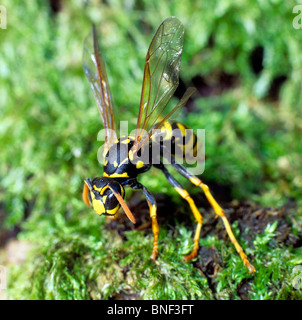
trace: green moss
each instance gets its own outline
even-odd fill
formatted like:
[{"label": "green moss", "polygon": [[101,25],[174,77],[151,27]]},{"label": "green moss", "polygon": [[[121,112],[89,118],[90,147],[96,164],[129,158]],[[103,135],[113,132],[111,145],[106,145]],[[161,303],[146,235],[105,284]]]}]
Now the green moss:
[{"label": "green moss", "polygon": [[[301,264],[300,241],[277,241],[276,235],[283,232],[282,226],[267,219],[267,228],[240,230],[240,223],[233,223],[234,232],[258,271],[254,277],[248,274],[230,241],[221,236],[222,223],[212,223],[213,212],[206,207],[201,193],[182,178],[177,177],[194,196],[205,218],[205,232],[200,242],[203,251],[214,250],[219,260],[213,278],[208,276],[201,255],[191,264],[182,263],[183,256],[191,251],[194,219],[184,218],[190,210],[158,172],[153,171],[143,175],[140,181],[156,194],[162,194],[176,204],[175,220],[164,215],[170,208],[160,207],[159,214],[162,219],[160,235],[160,256],[156,263],[149,260],[152,241],[150,230],[135,231],[128,228],[124,236],[105,225],[104,219],[98,217],[81,202],[82,179],[101,175],[102,170],[96,156],[100,144],[96,135],[102,127],[90,89],[82,70],[82,53],[83,41],[93,22],[98,26],[101,45],[114,101],[123,120],[129,120],[131,130],[135,127],[146,51],[156,28],[168,16],[177,16],[185,26],[186,33],[181,71],[181,78],[186,86],[196,84],[199,90],[193,100],[191,113],[184,110],[183,121],[192,128],[206,128],[206,168],[203,177],[211,187],[223,186],[235,202],[223,204],[232,207],[236,201],[248,201],[277,210],[284,208],[282,219],[288,223],[288,235],[301,240],[302,182],[301,106],[301,31],[292,27],[294,1],[257,2],[250,0],[238,2],[222,1],[107,1],[103,3],[92,1],[87,5],[82,1],[63,2],[62,10],[58,14],[51,13],[46,1],[25,2],[17,0],[3,2],[8,11],[8,28],[1,31],[0,99],[0,234],[17,227],[21,229],[17,239],[30,241],[34,248],[22,265],[9,267],[7,296],[14,299],[107,299],[124,293],[142,299],[301,299],[301,292],[293,288],[291,275],[293,266]],[[227,196],[216,191],[216,196],[229,200]],[[131,201],[132,193],[128,192],[127,199]],[[252,240],[245,240],[249,232]]]}]

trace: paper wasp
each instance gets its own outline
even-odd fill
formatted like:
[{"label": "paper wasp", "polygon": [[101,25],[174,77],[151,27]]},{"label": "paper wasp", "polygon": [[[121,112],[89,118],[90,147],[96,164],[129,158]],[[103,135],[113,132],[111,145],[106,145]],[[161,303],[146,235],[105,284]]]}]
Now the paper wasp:
[{"label": "paper wasp", "polygon": [[[197,227],[195,233],[193,251],[185,257],[186,262],[197,256],[199,241],[203,218],[190,195],[169,172],[160,158],[167,157],[162,140],[169,140],[175,146],[181,144],[186,135],[184,128],[187,128],[180,123],[171,121],[171,116],[186,103],[194,90],[189,88],[181,100],[171,111],[167,112],[166,106],[174,93],[179,83],[179,73],[184,37],[184,27],[178,19],[172,17],[165,20],[159,27],[155,34],[148,50],[145,62],[143,83],[135,136],[123,137],[117,140],[115,136],[116,126],[111,97],[103,61],[101,56],[95,27],[92,28],[92,34],[88,36],[84,44],[83,67],[92,88],[106,133],[104,148],[103,175],[92,180],[85,179],[83,194],[83,199],[86,204],[93,207],[99,215],[115,216],[120,206],[131,221],[135,223],[135,219],[124,200],[124,187],[128,186],[134,189],[142,190],[148,202],[154,237],[151,259],[155,260],[158,254],[158,239],[159,229],[157,221],[157,208],[155,199],[145,186],[137,181],[137,176],[149,170],[152,166],[162,171],[169,182],[179,195],[187,201],[197,222]],[[244,264],[248,268],[250,273],[255,272],[255,268],[250,264],[245,254],[235,238],[224,212],[213,197],[208,188],[200,179],[193,175],[183,166],[176,161],[175,147],[168,155],[171,165],[182,175],[196,186],[201,188],[215,212],[222,220],[229,236]],[[149,152],[148,161],[137,160],[144,150],[150,150],[154,144],[158,144],[160,148],[158,163],[154,164],[152,152]],[[177,127],[181,133],[178,142],[171,139],[171,131]],[[197,142],[193,134],[191,151],[197,149]],[[156,132],[164,133],[164,138],[158,142]]]}]

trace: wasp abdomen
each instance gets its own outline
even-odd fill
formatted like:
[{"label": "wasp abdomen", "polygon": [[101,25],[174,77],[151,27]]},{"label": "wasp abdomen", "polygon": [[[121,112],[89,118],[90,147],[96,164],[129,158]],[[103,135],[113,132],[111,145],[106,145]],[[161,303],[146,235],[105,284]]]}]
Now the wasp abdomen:
[{"label": "wasp abdomen", "polygon": [[191,159],[197,156],[199,148],[198,140],[196,135],[191,128],[179,122],[175,121],[164,121],[162,125],[159,127],[160,135],[154,135],[150,138],[159,143],[164,147],[171,149],[171,154],[176,157],[186,159]]}]

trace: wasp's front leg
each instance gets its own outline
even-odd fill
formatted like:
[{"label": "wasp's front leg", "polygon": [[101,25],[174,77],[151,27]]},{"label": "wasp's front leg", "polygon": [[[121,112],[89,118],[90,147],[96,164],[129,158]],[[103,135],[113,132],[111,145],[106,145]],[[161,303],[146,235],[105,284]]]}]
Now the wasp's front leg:
[{"label": "wasp's front leg", "polygon": [[154,237],[153,244],[153,248],[152,253],[150,257],[153,261],[157,258],[158,254],[158,244],[159,228],[157,220],[157,208],[156,201],[154,197],[146,187],[136,181],[131,181],[130,187],[134,189],[141,189],[143,192],[146,198],[148,205],[149,205],[150,215],[152,223],[152,229]]}]

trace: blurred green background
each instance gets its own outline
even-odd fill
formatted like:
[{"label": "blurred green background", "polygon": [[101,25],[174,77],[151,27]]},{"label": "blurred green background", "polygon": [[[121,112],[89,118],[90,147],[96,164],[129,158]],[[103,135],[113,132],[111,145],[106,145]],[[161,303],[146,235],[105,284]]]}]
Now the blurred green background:
[{"label": "blurred green background", "polygon": [[[0,264],[7,267],[8,285],[3,296],[13,299],[302,299],[301,291],[292,287],[292,268],[302,263],[301,236],[302,188],[302,119],[301,115],[302,29],[293,28],[293,8],[299,1],[266,0],[164,1],[109,0],[105,1],[26,1],[1,1],[7,12],[7,29],[0,32]],[[192,264],[184,264],[181,257],[190,251],[195,224],[189,209],[159,173],[153,170],[139,179],[159,198],[160,236],[160,255],[157,263],[150,261],[152,234],[150,230],[137,231],[125,222],[108,223],[83,204],[81,197],[83,179],[102,175],[102,169],[96,157],[100,143],[96,137],[102,126],[91,90],[82,70],[82,51],[84,39],[90,30],[92,22],[96,24],[114,102],[122,120],[128,120],[134,129],[138,111],[145,55],[153,35],[160,23],[169,16],[177,16],[185,26],[185,38],[180,77],[182,82],[172,102],[176,102],[188,86],[196,86],[197,93],[186,106],[182,121],[193,128],[206,128],[206,168],[202,177],[220,200],[233,224],[235,234],[258,271],[255,276],[249,275],[224,232],[221,222],[214,219],[214,213],[205,203],[203,195],[182,178],[177,177],[192,194],[205,218],[205,232],[202,237],[200,254]],[[140,194],[127,191],[130,209],[141,206],[147,221],[148,213]],[[208,271],[209,262],[204,260],[208,254],[213,272]],[[238,215],[242,212],[241,220],[232,219],[232,214]]]}]

